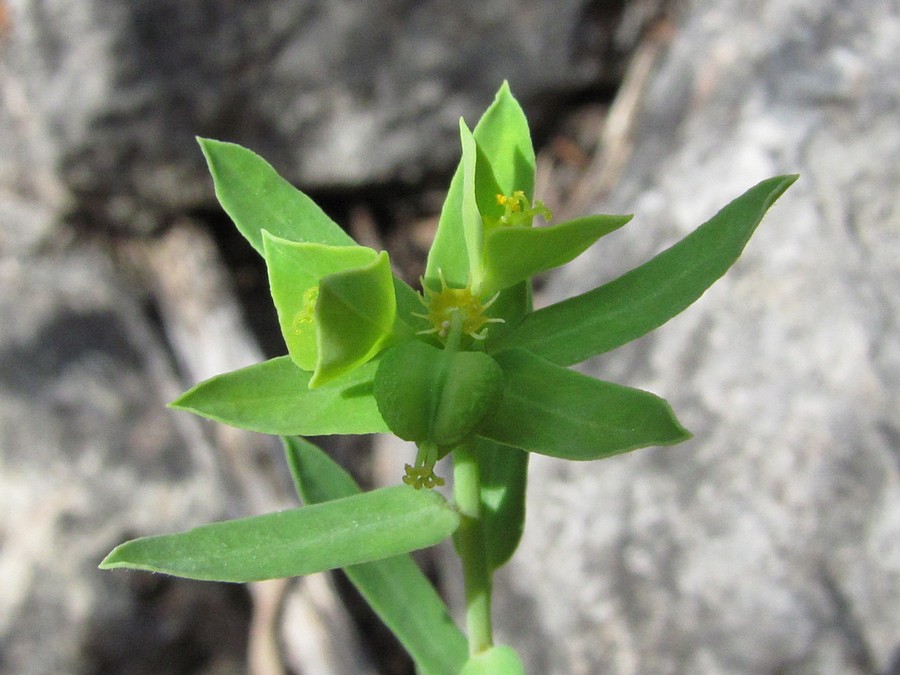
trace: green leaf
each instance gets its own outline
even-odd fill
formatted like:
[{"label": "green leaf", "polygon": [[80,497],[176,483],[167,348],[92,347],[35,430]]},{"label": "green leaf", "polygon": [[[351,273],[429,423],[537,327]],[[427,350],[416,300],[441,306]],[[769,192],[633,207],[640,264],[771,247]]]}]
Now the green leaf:
[{"label": "green leaf", "polygon": [[415,490],[406,486],[395,486],[306,507],[205,525],[183,533],[139,538],[117,546],[99,566],[104,569],[127,568],[164,573],[193,579],[242,582],[297,576],[385,558],[434,545],[451,535],[459,525],[459,516],[441,496],[433,491]]},{"label": "green leaf", "polygon": [[296,364],[305,370],[315,371],[319,360],[318,302],[320,281],[326,276],[348,270],[370,266],[378,260],[379,254],[372,249],[356,246],[333,246],[289,241],[264,232],[263,236],[265,256],[272,296],[277,312],[282,333],[290,355]]},{"label": "green leaf", "polygon": [[[290,241],[315,243],[338,246],[354,246],[355,242],[308,197],[285,180],[263,159],[251,151],[238,145],[207,139],[197,138],[206,159],[213,178],[218,199],[240,231],[260,254],[264,256],[263,229],[273,235]],[[403,313],[404,319],[409,323],[408,311],[418,311],[419,305],[415,291],[402,281],[395,280],[398,307]]]},{"label": "green leaf", "polygon": [[476,438],[472,445],[477,456],[480,473],[481,498],[488,563],[492,570],[496,570],[509,560],[519,545],[524,528],[528,454],[520,449],[503,445],[483,438]]},{"label": "green leaf", "polygon": [[475,139],[463,120],[459,120],[462,148],[463,185],[462,190],[462,210],[463,232],[467,252],[468,264],[468,279],[463,281],[469,283],[475,288],[480,288],[483,273],[481,254],[483,246],[483,233],[484,227],[476,199],[476,168],[478,151]]},{"label": "green leaf", "polygon": [[443,449],[451,448],[469,436],[474,428],[493,410],[502,391],[502,373],[498,365],[486,353],[440,349],[416,339],[396,344],[383,354],[375,379],[374,394],[381,415],[394,434],[407,441],[433,443]]},{"label": "green leaf", "polygon": [[[496,205],[489,202],[499,194],[511,195],[514,190],[523,190],[531,200],[534,187],[535,158],[526,117],[504,81],[494,100],[473,131],[477,149],[475,189],[476,199],[482,214],[495,215]],[[464,165],[466,161],[463,157],[451,182],[449,191],[443,206],[435,239],[428,256],[425,277],[431,283],[437,283],[440,269],[449,285],[463,288],[468,284],[469,258],[463,226]]]},{"label": "green leaf", "polygon": [[251,151],[238,145],[208,139],[198,138],[214,181],[216,194],[220,203],[240,231],[260,255],[264,255],[262,230],[266,230],[276,236],[293,241],[345,246],[354,245],[354,241],[308,197],[281,177],[270,164]]},{"label": "green leaf", "polygon": [[367,362],[383,349],[392,337],[396,316],[396,304],[393,278],[387,253],[381,252],[371,264],[326,276],[320,281],[318,300],[315,311],[315,322],[318,328],[318,360],[314,374],[310,381],[310,387],[315,388],[347,373]]},{"label": "green leaf", "polygon": [[451,181],[447,196],[443,205],[436,234],[428,255],[425,276],[426,283],[433,285],[442,278],[453,287],[463,287],[467,286],[469,264],[466,244],[463,229],[462,207],[463,183],[464,183],[462,161]]},{"label": "green leaf", "polygon": [[798,177],[794,175],[776,177],[763,181],[730,203],[715,216],[681,241],[644,264],[594,290],[537,311],[527,316],[517,327],[502,334],[488,349],[493,352],[509,348],[523,348],[559,365],[570,365],[611,350],[647,333],[681,312],[700,297],[737,259],[768,208]]},{"label": "green leaf", "polygon": [[569,460],[594,460],[648,446],[674,444],[688,439],[690,435],[678,422],[666,401],[648,392],[594,379],[551,363],[523,350],[513,350],[494,355],[505,375],[506,386],[500,406],[477,430],[477,434],[501,443],[537,453]]},{"label": "green leaf", "polygon": [[[378,561],[351,566],[343,569],[347,576],[412,657],[421,671],[430,675],[457,675],[468,657],[467,640],[451,619],[447,608],[428,580],[409,555],[400,555]],[[361,492],[352,477],[318,448],[301,438],[284,438],[285,452],[299,494],[306,504],[314,504],[350,496]]]},{"label": "green leaf", "polygon": [[491,228],[486,232],[483,255],[485,275],[482,291],[486,296],[525,280],[535,275],[571,261],[603,236],[626,224],[633,216],[594,215],[565,222],[556,225],[536,228],[523,226],[499,226]]},{"label": "green leaf", "polygon": [[483,652],[472,656],[466,663],[459,675],[525,675],[524,667],[517,653],[510,647],[504,645],[494,646]]},{"label": "green leaf", "polygon": [[371,361],[335,383],[312,390],[307,387],[311,373],[301,370],[286,356],[214,377],[198,384],[171,403],[170,407],[186,411],[236,427],[274,435],[306,435],[365,434],[389,431],[379,413],[372,393],[374,376],[378,365],[378,359]]},{"label": "green leaf", "polygon": [[500,88],[493,103],[485,112],[474,131],[474,136],[480,147],[490,160],[495,180],[503,194],[510,195],[517,190],[522,190],[531,201],[534,197],[535,156],[527,120],[521,107],[512,94],[506,81]]}]

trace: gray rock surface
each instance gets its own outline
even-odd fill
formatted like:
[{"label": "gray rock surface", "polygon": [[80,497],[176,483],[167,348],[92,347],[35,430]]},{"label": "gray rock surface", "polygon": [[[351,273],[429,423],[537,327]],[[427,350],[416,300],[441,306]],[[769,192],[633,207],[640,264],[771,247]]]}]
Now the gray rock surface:
[{"label": "gray rock surface", "polygon": [[799,172],[802,178],[775,205],[734,269],[691,309],[644,339],[584,365],[595,376],[655,391],[668,398],[695,439],[674,448],[645,450],[592,464],[570,464],[537,457],[532,466],[528,521],[522,548],[501,579],[511,598],[497,607],[501,634],[528,654],[529,672],[564,674],[900,673],[900,299],[900,124],[900,7],[897,2],[797,0],[687,2],[669,49],[654,70],[637,117],[632,155],[613,193],[592,203],[596,212],[636,212],[635,220],[550,281],[547,299],[556,300],[618,275],[674,242],[754,183],[773,174]]},{"label": "gray rock surface", "polygon": [[[242,589],[207,586],[149,577],[100,572],[96,566],[111,547],[127,536],[187,527],[195,519],[222,517],[230,508],[222,501],[226,486],[196,425],[183,427],[163,406],[174,382],[157,337],[103,251],[91,245],[43,255],[12,255],[8,246],[0,258],[0,458],[0,668],[6,673],[120,672],[124,645],[130,645],[130,657],[141,664],[137,672],[175,672],[190,658],[214,668],[242,663],[250,601]],[[189,619],[199,612],[213,618],[203,627]]]},{"label": "gray rock surface", "polygon": [[3,94],[16,141],[0,139],[17,161],[12,179],[53,196],[55,204],[102,223],[139,231],[155,227],[163,216],[212,205],[212,192],[193,136],[203,135],[241,143],[262,154],[292,180],[310,189],[420,179],[432,171],[447,171],[456,162],[459,115],[476,119],[505,77],[536,115],[550,115],[558,98],[615,76],[644,16],[657,2],[639,2],[623,21],[623,2],[478,0],[471,2],[266,0],[262,2],[141,0],[125,3],[104,1],[10,0],[2,36]]}]

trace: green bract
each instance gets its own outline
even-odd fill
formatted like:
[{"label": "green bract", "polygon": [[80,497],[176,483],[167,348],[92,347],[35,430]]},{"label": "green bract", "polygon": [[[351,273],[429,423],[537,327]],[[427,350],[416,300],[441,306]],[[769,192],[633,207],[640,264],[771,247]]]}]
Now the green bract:
[{"label": "green bract", "polygon": [[[632,216],[594,215],[558,223],[534,194],[535,157],[525,116],[505,83],[473,131],[460,120],[462,157],[447,194],[419,293],[392,274],[387,253],[359,246],[312,201],[281,178],[262,158],[237,145],[200,139],[221,204],[266,263],[273,298],[288,355],[201,382],[170,405],[244,429],[285,436],[285,450],[304,508],[205,526],[181,534],[138,539],[114,549],[101,566],[144,569],[203,579],[248,581],[341,567],[413,656],[421,673],[523,673],[515,651],[492,645],[490,626],[490,575],[516,551],[523,528],[528,453],[580,461],[599,459],[647,446],[675,444],[690,437],[665,401],[646,391],[590,378],[567,367],[627,343],[664,323],[690,305],[735,262],[769,206],[797,179],[783,175],[760,182],[671,248],[613,281],[563,302],[533,312],[530,278],[572,260],[607,234],[626,224]],[[363,493],[343,470],[299,436],[389,432],[418,445],[416,464],[405,466],[404,485]],[[406,553],[435,543],[453,534],[465,575],[469,650],[439,597]],[[454,456],[454,504],[425,489],[443,484],[433,467],[446,453]]]}]

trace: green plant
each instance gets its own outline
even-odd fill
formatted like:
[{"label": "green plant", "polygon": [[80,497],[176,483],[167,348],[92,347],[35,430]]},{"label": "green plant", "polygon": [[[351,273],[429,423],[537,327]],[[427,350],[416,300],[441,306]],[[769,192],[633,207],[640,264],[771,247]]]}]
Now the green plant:
[{"label": "green plant", "polygon": [[[532,227],[534,217],[551,218],[548,210],[534,198],[534,154],[525,117],[505,84],[472,133],[461,120],[462,159],[447,196],[420,293],[392,275],[387,254],[359,246],[304,195],[291,186],[258,156],[236,145],[201,139],[221,204],[251,245],[264,257],[288,355],[210,379],[179,397],[171,406],[238,427],[283,436],[288,464],[304,506],[289,511],[205,525],[185,533],[141,538],[120,545],[100,564],[104,568],[127,567],[198,579],[245,582],[341,568],[410,653],[421,673],[521,673],[522,665],[511,648],[493,645],[490,604],[492,575],[514,552],[522,535],[528,455],[533,452],[570,460],[595,460],[647,446],[679,443],[689,437],[665,401],[648,392],[590,378],[566,367],[622,345],[663,324],[695,301],[738,257],[767,209],[797,178],[783,175],[759,183],[677,244],[615,280],[571,299],[533,312],[530,277],[574,259],[604,235],[626,224],[631,216],[593,215],[545,227]],[[302,436],[389,432],[418,445],[418,455],[397,486],[362,493],[349,475]],[[452,536],[464,570],[467,636],[453,624],[441,599],[407,554]],[[453,502],[429,489],[444,482],[433,470],[437,461],[449,453],[453,459]]]}]

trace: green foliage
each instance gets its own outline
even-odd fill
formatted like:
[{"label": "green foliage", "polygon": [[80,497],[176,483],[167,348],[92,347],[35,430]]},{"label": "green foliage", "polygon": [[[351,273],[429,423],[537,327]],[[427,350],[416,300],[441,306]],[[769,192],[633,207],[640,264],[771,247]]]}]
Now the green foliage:
[{"label": "green foliage", "polygon": [[[200,139],[220,202],[251,245],[263,256],[288,355],[201,382],[170,405],[241,428],[284,436],[286,456],[303,508],[202,526],[185,533],[137,539],[117,547],[100,566],[148,570],[200,579],[243,581],[298,575],[340,567],[414,658],[419,672],[440,675],[523,674],[520,658],[508,647],[492,645],[490,626],[491,575],[513,555],[523,533],[529,452],[578,461],[600,459],[646,446],[675,444],[690,437],[666,401],[648,392],[591,378],[567,368],[639,337],[686,309],[735,262],[768,208],[797,178],[783,175],[759,183],[671,248],[602,287],[533,312],[530,278],[574,259],[604,236],[627,223],[632,216],[592,215],[553,225],[535,226],[535,219],[552,220],[551,212],[534,196],[535,156],[525,115],[505,83],[473,131],[460,120],[462,156],[447,195],[419,294],[392,274],[387,254],[359,246],[307,197],[286,182],[262,158],[236,145]],[[300,436],[389,432],[418,445],[419,454],[398,486],[363,492],[342,468]],[[465,577],[469,646],[434,589],[407,554],[455,534]],[[448,453],[455,459],[454,503],[427,489],[445,482],[434,474],[435,462]]]},{"label": "green foliage", "polygon": [[263,159],[249,150],[237,145],[208,139],[198,139],[213,178],[218,199],[241,233],[259,253],[263,255],[263,231],[290,241],[317,243],[338,246],[352,246],[356,243],[308,197],[288,183]]},{"label": "green foliage", "polygon": [[767,210],[798,178],[794,175],[776,177],[763,181],[733,201],[712,218],[679,242],[642,265],[598,288],[530,314],[516,329],[505,334],[491,347],[497,350],[517,347],[525,349],[560,365],[572,365],[625,344],[653,330],[681,312],[698,299],[736,261]]},{"label": "green foliage", "polygon": [[592,245],[601,237],[619,228],[631,220],[631,216],[612,216],[600,215],[581,218],[552,226],[537,228],[522,225],[492,227],[486,234],[483,250],[484,267],[488,271],[483,284],[483,292],[489,294],[527,280],[536,275],[571,261]]},{"label": "green foliage", "polygon": [[367,492],[301,508],[205,525],[183,533],[139,538],[117,546],[100,564],[103,569],[127,567],[195,579],[243,582],[297,576],[381,559],[434,545],[452,534],[459,525],[459,516],[437,492],[417,490],[402,485]]},{"label": "green foliage", "polygon": [[302,370],[285,356],[217,376],[198,384],[170,404],[172,408],[189,412],[236,427],[267,434],[290,436],[294,435],[319,436],[338,434],[365,434],[390,431],[380,415],[373,397],[375,373],[380,359],[375,359],[357,369],[336,383],[314,389],[309,388],[310,372]]},{"label": "green foliage", "polygon": [[486,559],[491,570],[496,570],[508,561],[518,546],[524,528],[528,457],[528,453],[517,448],[506,446],[479,436],[471,444],[476,455],[480,473],[480,489],[482,516],[484,524]]},{"label": "green foliage", "polygon": [[594,460],[652,445],[666,445],[681,442],[690,437],[675,418],[669,405],[663,399],[644,391],[594,379],[558,366],[524,350],[503,351],[496,356],[505,376],[506,389],[499,405],[479,429],[479,434],[501,443],[529,451],[569,460]]},{"label": "green foliage", "polygon": [[[408,555],[400,555],[372,562],[348,566],[343,569],[348,578],[414,659],[420,672],[436,675],[451,675],[459,672],[467,658],[467,639],[453,622],[445,605],[423,573]],[[286,457],[299,495],[305,504],[315,504],[359,494],[360,489],[351,476],[317,447],[302,438],[284,438]]]},{"label": "green foliage", "polygon": [[524,668],[516,652],[508,646],[500,645],[491,648],[479,654],[472,656],[466,663],[459,675],[524,675]]},{"label": "green foliage", "polygon": [[376,377],[374,394],[380,411],[389,428],[400,438],[419,443],[433,443],[442,448],[451,448],[466,440],[487,415],[496,409],[503,390],[503,373],[497,362],[483,352],[446,350],[415,339],[393,346],[382,358]]}]

